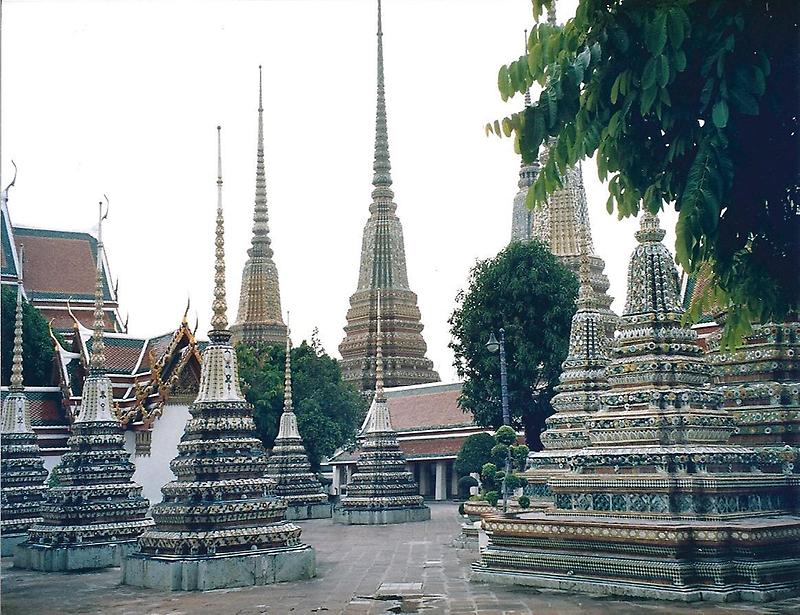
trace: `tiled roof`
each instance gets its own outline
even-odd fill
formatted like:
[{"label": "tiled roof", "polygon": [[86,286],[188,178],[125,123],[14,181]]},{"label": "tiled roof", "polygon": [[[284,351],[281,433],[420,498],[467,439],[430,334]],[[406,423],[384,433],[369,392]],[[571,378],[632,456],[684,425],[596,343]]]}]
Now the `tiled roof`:
[{"label": "tiled roof", "polygon": [[[46,391],[26,389],[25,393],[29,403],[31,418],[31,423],[34,427],[50,425],[65,425],[67,421],[61,402],[62,398],[61,392],[57,387]],[[2,391],[2,398],[4,399],[8,392],[5,386]]]},{"label": "tiled roof", "polygon": [[[14,239],[18,251],[21,244],[25,246],[24,269],[25,289],[33,299],[66,298],[70,297],[91,299],[94,294],[97,247],[97,240],[88,233],[14,227]],[[112,300],[108,278],[104,275],[104,298],[108,301]]]},{"label": "tiled roof", "polygon": [[[104,336],[105,352],[108,371],[118,373],[133,373],[146,340],[138,338],[128,337]],[[90,346],[89,342],[86,346]]]},{"label": "tiled roof", "polygon": [[[53,323],[52,325],[54,330],[62,332],[71,332],[73,327],[73,320],[65,309],[56,309],[40,304],[36,306],[42,315],[48,322],[52,319]],[[93,324],[93,312],[84,310],[75,310],[73,304],[73,312],[80,323],[87,328],[92,328]],[[113,309],[106,309],[104,312],[105,331],[113,330],[112,324],[116,319],[116,315]],[[28,286],[26,281],[25,288]]]},{"label": "tiled roof", "polygon": [[9,230],[10,221],[6,213],[5,207],[3,208],[2,219],[0,222],[0,269],[3,277],[8,276],[12,278],[17,278],[17,272],[13,254]]},{"label": "tiled roof", "polygon": [[142,364],[138,371],[142,371],[151,368],[150,355],[152,353],[156,360],[163,356],[174,336],[174,332],[170,332],[160,336],[151,338],[148,342],[142,358]]},{"label": "tiled roof", "polygon": [[452,458],[456,457],[463,443],[467,436],[456,436],[444,438],[403,440],[399,442],[401,448],[405,455],[407,460],[413,460],[423,458],[441,458],[443,457]]},{"label": "tiled roof", "polygon": [[450,428],[460,426],[468,426],[473,424],[472,415],[462,410],[458,405],[458,399],[461,393],[461,383],[431,385],[422,385],[385,389],[392,425],[397,432],[442,428]]}]

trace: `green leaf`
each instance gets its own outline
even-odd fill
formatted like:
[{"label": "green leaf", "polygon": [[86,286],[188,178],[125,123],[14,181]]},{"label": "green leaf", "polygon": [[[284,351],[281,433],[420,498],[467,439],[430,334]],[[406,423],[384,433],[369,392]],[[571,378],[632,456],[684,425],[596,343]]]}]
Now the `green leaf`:
[{"label": "green leaf", "polygon": [[504,102],[507,101],[511,94],[510,78],[508,66],[502,65],[498,72],[498,78],[497,82],[499,91]]},{"label": "green leaf", "polygon": [[663,53],[659,58],[659,70],[658,81],[659,87],[664,88],[668,84],[670,72],[669,67],[669,62],[667,56]]},{"label": "green leaf", "polygon": [[612,104],[616,104],[619,92],[619,88],[623,72],[617,75],[617,76],[612,85],[610,93],[610,99]]},{"label": "green leaf", "polygon": [[726,127],[729,115],[728,104],[723,100],[719,100],[714,106],[712,110],[712,119],[715,126],[721,129]]},{"label": "green leaf", "polygon": [[681,8],[677,7],[674,7],[669,10],[667,26],[670,43],[674,49],[679,49],[683,44],[685,35],[684,26],[684,22],[685,14]]},{"label": "green leaf", "polygon": [[646,32],[646,45],[649,52],[654,56],[661,54],[666,43],[667,37],[667,29],[666,25],[667,13],[663,8],[648,25]]},{"label": "green leaf", "polygon": [[641,86],[642,90],[648,90],[654,87],[656,83],[658,73],[660,69],[660,62],[658,57],[651,57],[645,65],[642,76]]},{"label": "green leaf", "polygon": [[683,72],[686,68],[687,64],[686,53],[681,49],[675,53],[673,60],[673,66],[676,72]]}]

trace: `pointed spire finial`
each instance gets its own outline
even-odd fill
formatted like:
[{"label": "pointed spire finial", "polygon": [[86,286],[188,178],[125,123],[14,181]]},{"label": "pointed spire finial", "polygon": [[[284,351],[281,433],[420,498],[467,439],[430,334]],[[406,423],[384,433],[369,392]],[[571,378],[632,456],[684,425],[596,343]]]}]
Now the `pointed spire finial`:
[{"label": "pointed spire finial", "polygon": [[660,242],[664,239],[666,232],[660,226],[660,222],[658,216],[644,209],[640,222],[640,229],[635,232],[635,238],[639,243],[652,242]]},{"label": "pointed spire finial", "polygon": [[590,255],[588,240],[584,235],[579,240],[580,244],[579,289],[577,301],[577,305],[578,309],[593,307],[592,306],[595,295],[591,282]]},{"label": "pointed spire finial", "polygon": [[372,195],[374,202],[380,197],[389,201],[395,196],[390,187],[392,185],[390,157],[389,157],[387,120],[385,98],[384,70],[382,18],[381,2],[378,0],[377,62],[377,94],[375,148],[373,168],[374,172],[373,181],[374,188]]},{"label": "pointed spire finial", "polygon": [[383,367],[382,341],[381,310],[381,291],[377,290],[377,322],[376,345],[376,375],[375,394],[376,400],[381,401],[385,400],[384,390]]},{"label": "pointed spire finial", "polygon": [[[530,88],[527,88],[524,95],[524,105],[526,108],[531,106],[531,101]],[[526,28],[524,31],[524,51],[526,58],[529,50],[528,47],[528,31]]]},{"label": "pointed spire finial", "polygon": [[103,212],[103,201],[98,202],[98,228],[97,245],[96,278],[94,304],[94,316],[92,342],[89,363],[91,374],[101,374],[105,372],[106,364],[103,335],[104,325],[103,269],[102,264],[104,246],[102,236],[103,221],[107,218],[109,207],[108,197],[104,195],[106,205],[105,212]]},{"label": "pointed spire finial", "polygon": [[[9,392],[20,392],[24,390],[23,379],[23,316],[22,293],[23,284],[22,269],[21,267],[18,276],[14,331],[12,359],[12,367]],[[20,261],[22,261],[24,256],[24,245],[21,245],[19,252]]]},{"label": "pointed spire finial", "polygon": [[221,126],[217,126],[218,146],[218,171],[217,186],[218,192],[215,237],[215,258],[214,295],[212,306],[211,330],[209,332],[209,336],[212,342],[226,342],[231,338],[228,329],[226,295],[225,285],[224,222],[222,202],[222,184]]},{"label": "pointed spire finial", "polygon": [[262,92],[262,66],[259,65],[258,123],[257,136],[257,154],[255,200],[253,220],[253,233],[251,246],[248,250],[248,256],[262,256],[271,257],[273,253],[270,246],[271,242],[269,235],[269,221],[266,191],[266,181],[264,157],[263,101]]},{"label": "pointed spire finial", "polygon": [[287,324],[286,347],[285,372],[284,395],[284,412],[293,412],[292,395],[291,357],[291,342],[289,324],[289,314],[287,311]]}]

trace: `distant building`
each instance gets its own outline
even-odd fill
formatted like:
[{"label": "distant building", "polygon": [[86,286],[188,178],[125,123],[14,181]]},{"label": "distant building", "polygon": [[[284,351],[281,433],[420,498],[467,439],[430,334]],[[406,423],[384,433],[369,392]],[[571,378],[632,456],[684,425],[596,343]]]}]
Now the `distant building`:
[{"label": "distant building", "polygon": [[[457,477],[454,467],[455,460],[464,441],[470,435],[490,431],[475,424],[471,415],[457,406],[462,387],[461,383],[435,383],[384,389],[392,426],[397,433],[399,444],[422,495],[429,499],[440,500],[455,498],[458,492]],[[344,492],[358,460],[359,452],[357,448],[351,451],[341,450],[328,461],[333,470],[333,494],[338,495]]]}]

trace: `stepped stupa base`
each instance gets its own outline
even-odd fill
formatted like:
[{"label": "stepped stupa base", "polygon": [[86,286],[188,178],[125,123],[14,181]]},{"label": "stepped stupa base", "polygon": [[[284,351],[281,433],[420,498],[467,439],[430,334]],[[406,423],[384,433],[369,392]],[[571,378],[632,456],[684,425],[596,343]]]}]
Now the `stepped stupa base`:
[{"label": "stepped stupa base", "polygon": [[789,516],[758,517],[715,521],[635,519],[594,517],[568,518],[536,513],[521,519],[490,518],[484,521],[490,544],[481,552],[481,561],[472,565],[472,580],[601,594],[684,601],[767,601],[800,595],[800,518]]},{"label": "stepped stupa base", "polygon": [[313,578],[316,573],[316,559],[313,547],[302,545],[298,547],[278,548],[253,554],[249,553],[206,557],[176,558],[150,556],[135,552],[123,562],[122,584],[133,586],[171,591],[203,591],[239,587],[258,586]]},{"label": "stepped stupa base", "polygon": [[24,542],[15,547],[14,554],[14,567],[45,572],[67,572],[91,570],[120,566],[124,558],[135,551],[138,544],[136,539],[132,540],[110,543],[72,544],[64,546],[57,546],[34,544]]},{"label": "stepped stupa base", "polygon": [[5,535],[4,533],[0,539],[1,544],[0,547],[0,556],[4,557],[9,556],[13,556],[15,547],[23,542],[27,539],[27,533],[21,533],[19,534],[13,534]]},{"label": "stepped stupa base", "polygon": [[420,507],[392,509],[336,509],[333,514],[333,519],[335,523],[354,525],[379,525],[426,521],[431,519],[431,513],[429,508],[425,506]]},{"label": "stepped stupa base", "polygon": [[304,520],[330,518],[332,517],[332,506],[328,503],[322,503],[320,504],[310,504],[306,505],[298,504],[297,505],[289,504],[286,509],[285,520]]},{"label": "stepped stupa base", "polygon": [[466,522],[461,525],[461,533],[452,541],[451,546],[455,548],[471,550],[477,551],[479,547],[479,531],[480,521],[474,522]]}]

